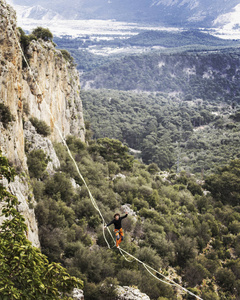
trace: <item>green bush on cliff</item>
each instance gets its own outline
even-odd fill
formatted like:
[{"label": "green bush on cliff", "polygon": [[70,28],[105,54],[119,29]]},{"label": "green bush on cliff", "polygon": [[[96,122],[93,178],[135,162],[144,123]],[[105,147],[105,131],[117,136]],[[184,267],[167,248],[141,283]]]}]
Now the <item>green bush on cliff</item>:
[{"label": "green bush on cliff", "polygon": [[11,113],[9,107],[8,107],[2,103],[0,103],[0,122],[2,122],[4,128],[7,129],[8,124],[14,120],[14,118]]},{"label": "green bush on cliff", "polygon": [[32,31],[32,33],[37,39],[41,39],[45,41],[52,41],[53,37],[53,35],[49,29],[48,28],[38,27]]},{"label": "green bush on cliff", "polygon": [[74,59],[73,58],[70,53],[66,50],[64,49],[60,49],[61,52],[65,60],[71,63],[72,63]]},{"label": "green bush on cliff", "polygon": [[37,39],[35,35],[31,34],[27,35],[20,26],[18,29],[20,33],[20,43],[25,54],[26,54],[26,50],[32,40],[36,40]]},{"label": "green bush on cliff", "polygon": [[37,132],[38,133],[46,137],[47,136],[51,134],[51,130],[49,126],[47,125],[45,121],[40,120],[34,117],[30,118],[30,120],[33,126],[36,128]]},{"label": "green bush on cliff", "polygon": [[46,169],[48,162],[46,155],[42,149],[35,149],[29,153],[27,157],[27,161],[30,177],[41,178],[43,174]]},{"label": "green bush on cliff", "polygon": [[[3,206],[1,216],[7,218],[0,227],[0,299],[7,299],[31,300],[36,299],[43,300],[52,299],[72,299],[67,296],[74,287],[82,287],[82,281],[69,275],[66,270],[59,263],[49,263],[47,257],[41,253],[39,249],[35,248],[26,238],[27,232],[24,217],[18,212],[17,207],[18,202],[17,198],[7,191],[3,185],[0,185],[0,201]],[[0,179],[5,178],[10,182],[14,180],[15,171],[10,167],[6,158],[0,153]]]}]

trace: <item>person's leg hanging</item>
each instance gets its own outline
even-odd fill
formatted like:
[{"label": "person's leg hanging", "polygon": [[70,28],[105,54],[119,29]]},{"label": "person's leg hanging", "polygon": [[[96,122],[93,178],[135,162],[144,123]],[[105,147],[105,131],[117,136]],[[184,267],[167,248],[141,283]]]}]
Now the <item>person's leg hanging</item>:
[{"label": "person's leg hanging", "polygon": [[124,233],[121,227],[119,234],[120,234],[120,240],[119,245],[124,239]]},{"label": "person's leg hanging", "polygon": [[119,247],[119,245],[121,241],[120,235],[120,231],[119,230],[115,230],[116,236],[116,247]]}]

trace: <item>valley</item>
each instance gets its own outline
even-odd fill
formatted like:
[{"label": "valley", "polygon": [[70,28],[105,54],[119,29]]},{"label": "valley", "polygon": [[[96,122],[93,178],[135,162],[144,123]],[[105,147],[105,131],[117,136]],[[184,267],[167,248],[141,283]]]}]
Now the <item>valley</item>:
[{"label": "valley", "polygon": [[[31,0],[13,0],[18,6],[18,23],[13,9],[0,0],[1,24],[0,55],[1,59],[0,76],[0,192],[1,207],[0,230],[0,298],[39,300],[81,299],[92,300],[188,300],[196,298],[207,300],[239,300],[240,290],[240,98],[240,41],[229,35],[237,33],[237,21],[225,23],[227,14],[237,13],[237,1],[200,1],[162,0],[117,1],[93,0],[76,2],[37,0],[33,7]],[[121,253],[104,225],[112,220],[115,213],[123,215],[127,212],[128,216],[123,222],[125,237],[121,247],[137,259],[130,263]],[[158,274],[172,280],[173,285],[159,281]],[[158,23],[154,22],[160,11],[165,11]],[[155,269],[151,276],[145,264]],[[38,26],[49,27],[55,35],[45,28],[32,29]],[[217,35],[227,33],[224,40]],[[216,19],[219,27],[212,28]],[[22,61],[22,52],[27,59]]]}]

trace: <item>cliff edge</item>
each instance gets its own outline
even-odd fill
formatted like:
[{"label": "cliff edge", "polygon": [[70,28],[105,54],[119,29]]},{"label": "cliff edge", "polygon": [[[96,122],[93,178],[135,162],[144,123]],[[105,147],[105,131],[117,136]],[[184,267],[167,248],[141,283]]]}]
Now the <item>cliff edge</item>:
[{"label": "cliff edge", "polygon": [[72,62],[66,60],[60,51],[55,48],[52,42],[45,42],[41,40],[31,42],[27,49],[27,56],[31,71],[27,67],[23,67],[23,63],[22,54],[19,46],[20,34],[17,28],[16,13],[4,0],[0,0],[0,104],[5,108],[9,108],[11,115],[11,119],[7,124],[3,122],[3,118],[0,118],[0,148],[3,153],[16,168],[18,175],[14,183],[9,188],[18,198],[20,203],[19,208],[25,217],[29,229],[28,238],[34,245],[39,246],[38,231],[34,213],[34,197],[32,191],[28,174],[27,161],[25,150],[25,142],[24,123],[33,117],[46,122],[51,127],[51,132],[48,143],[61,140],[56,125],[64,137],[71,135],[78,136],[83,142],[85,138],[85,131],[82,107],[82,103],[80,97],[80,88],[78,72]]}]

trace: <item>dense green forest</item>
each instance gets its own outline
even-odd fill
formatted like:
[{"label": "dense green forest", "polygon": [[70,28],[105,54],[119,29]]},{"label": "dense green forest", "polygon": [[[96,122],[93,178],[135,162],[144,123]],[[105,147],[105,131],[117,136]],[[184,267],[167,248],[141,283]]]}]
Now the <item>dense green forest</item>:
[{"label": "dense green forest", "polygon": [[200,99],[193,100],[190,96],[182,100],[177,96],[161,93],[140,93],[104,90],[92,90],[86,91],[82,90],[81,94],[85,115],[85,119],[90,121],[90,125],[94,138],[109,137],[119,139],[133,149],[142,151],[139,155],[145,163],[149,164],[155,162],[162,170],[171,169],[180,171],[184,170],[191,173],[208,173],[218,166],[225,164],[231,159],[240,158],[239,150],[240,138],[239,134],[240,132],[239,103],[234,103],[231,105],[218,101],[204,101]]},{"label": "dense green forest", "polygon": [[121,90],[156,91],[172,93],[179,93],[184,96],[189,95],[195,98],[200,98],[208,100],[224,99],[227,101],[239,100],[240,90],[239,91],[240,65],[240,54],[239,50],[204,52],[192,52],[170,53],[158,53],[135,55],[129,55],[94,69],[82,75],[81,80],[83,87],[102,88]]},{"label": "dense green forest", "polygon": [[[239,247],[240,213],[239,203],[240,197],[239,183],[240,161],[236,160],[207,178],[205,186],[199,185],[194,177],[183,172],[178,175],[171,173],[161,175],[156,164],[144,165],[128,154],[128,149],[119,141],[106,138],[95,141],[89,140],[88,145],[73,137],[68,137],[67,143],[73,154],[82,173],[107,221],[111,220],[114,213],[118,211],[123,213],[122,205],[129,205],[133,212],[124,222],[126,238],[122,246],[143,261],[156,268],[160,268],[165,275],[169,275],[182,285],[201,296],[204,300],[223,299],[239,299],[240,275]],[[34,194],[37,201],[36,213],[39,225],[39,231],[42,251],[52,261],[61,262],[71,274],[83,279],[85,284],[84,290],[86,299],[115,299],[115,284],[137,286],[154,300],[177,299],[177,291],[172,287],[165,285],[151,277],[144,268],[135,262],[128,264],[115,247],[108,251],[102,234],[102,223],[90,201],[88,195],[63,144],[56,144],[55,147],[62,166],[52,177],[44,171],[46,159],[38,153],[30,153],[28,162]],[[35,164],[43,166],[41,173],[34,168]],[[71,178],[75,179],[78,187],[72,185]],[[192,299],[191,296],[184,295],[184,299]],[[206,187],[210,192],[203,192]],[[226,176],[229,180],[225,181]]]}]

